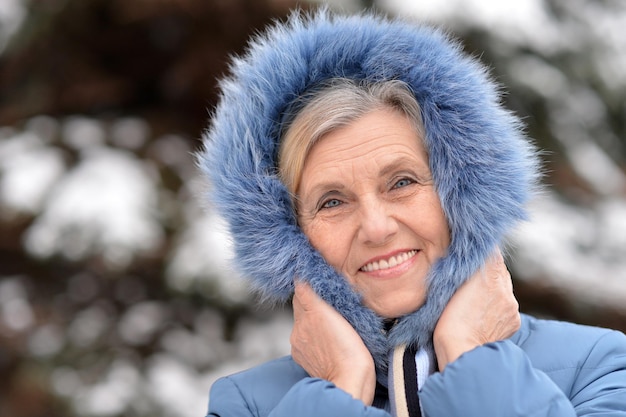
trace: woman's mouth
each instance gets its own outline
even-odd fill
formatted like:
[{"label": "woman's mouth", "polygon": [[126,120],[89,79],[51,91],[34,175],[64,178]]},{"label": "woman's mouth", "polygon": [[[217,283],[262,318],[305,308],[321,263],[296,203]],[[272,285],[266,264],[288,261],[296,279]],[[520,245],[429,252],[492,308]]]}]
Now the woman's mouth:
[{"label": "woman's mouth", "polygon": [[396,255],[390,257],[386,259],[383,259],[369,263],[360,268],[361,271],[366,272],[370,272],[384,270],[394,267],[408,260],[416,255],[418,251],[416,250],[411,250],[411,251],[400,253]]}]

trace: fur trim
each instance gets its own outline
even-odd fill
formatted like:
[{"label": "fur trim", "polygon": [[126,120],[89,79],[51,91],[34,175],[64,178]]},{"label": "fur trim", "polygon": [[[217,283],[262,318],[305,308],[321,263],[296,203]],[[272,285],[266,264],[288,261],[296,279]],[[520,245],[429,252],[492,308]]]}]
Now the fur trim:
[{"label": "fur trim", "polygon": [[[524,208],[538,175],[534,148],[524,136],[518,119],[501,106],[498,90],[481,65],[462,54],[460,45],[435,29],[368,15],[340,17],[323,10],[311,15],[293,14],[287,23],[277,25],[252,41],[246,54],[232,63],[232,76],[221,82],[221,99],[204,138],[204,148],[198,156],[199,165],[210,182],[209,201],[228,222],[235,243],[236,263],[240,271],[267,300],[287,301],[292,293],[295,276],[308,281],[316,292],[339,311],[354,326],[371,352],[380,373],[385,373],[389,349],[404,343],[431,349],[433,329],[443,309],[459,286],[479,268],[512,227],[526,216]],[[427,301],[419,310],[405,317],[385,336],[381,318],[360,303],[360,298],[347,283],[312,247],[296,223],[288,191],[275,175],[281,119],[291,102],[311,86],[332,77],[374,80],[399,79],[408,83],[421,107],[432,174],[451,230],[451,242],[447,255],[436,263],[430,272]]]}]

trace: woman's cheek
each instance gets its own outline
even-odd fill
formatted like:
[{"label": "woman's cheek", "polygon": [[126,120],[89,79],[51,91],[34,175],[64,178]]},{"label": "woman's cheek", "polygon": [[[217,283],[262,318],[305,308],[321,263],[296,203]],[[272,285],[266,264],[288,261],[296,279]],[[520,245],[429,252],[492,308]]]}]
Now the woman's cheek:
[{"label": "woman's cheek", "polygon": [[321,220],[314,220],[303,229],[311,244],[322,256],[329,264],[339,271],[343,272],[343,265],[345,264],[349,250],[346,243],[347,233],[340,223],[328,222]]}]

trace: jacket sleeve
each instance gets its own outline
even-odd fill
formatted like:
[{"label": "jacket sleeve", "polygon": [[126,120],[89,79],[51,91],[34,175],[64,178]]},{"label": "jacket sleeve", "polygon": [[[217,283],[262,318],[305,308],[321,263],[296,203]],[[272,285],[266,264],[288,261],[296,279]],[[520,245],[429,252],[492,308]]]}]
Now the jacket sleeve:
[{"label": "jacket sleeve", "polygon": [[314,378],[305,378],[296,383],[271,410],[261,409],[251,396],[245,394],[232,378],[226,377],[217,381],[211,388],[208,417],[291,417],[295,416],[302,417],[336,416],[355,417],[391,417],[388,413],[383,410],[366,406],[362,401],[354,399],[347,393],[325,380]]},{"label": "jacket sleeve", "polygon": [[502,341],[483,346],[466,353],[447,367],[444,372],[432,375],[424,385],[419,397],[427,417],[477,416],[562,417],[587,416],[626,417],[626,337],[618,332],[608,332],[591,347],[581,364],[572,363],[570,367],[561,371],[575,374],[570,393],[564,393],[546,373],[533,367],[525,352],[511,341]]},{"label": "jacket sleeve", "polygon": [[578,416],[600,415],[605,416],[626,416],[626,334],[614,331],[605,335],[597,342],[584,363],[584,367],[572,388],[571,402],[574,406]]}]

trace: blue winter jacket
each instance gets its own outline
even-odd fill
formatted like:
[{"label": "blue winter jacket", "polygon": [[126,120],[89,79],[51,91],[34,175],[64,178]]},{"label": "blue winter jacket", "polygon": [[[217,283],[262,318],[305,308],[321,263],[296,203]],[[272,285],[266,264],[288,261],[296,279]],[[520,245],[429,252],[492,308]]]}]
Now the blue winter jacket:
[{"label": "blue winter jacket", "polygon": [[[620,332],[554,321],[539,320],[523,315],[521,329],[508,340],[487,344],[466,353],[446,367],[444,372],[431,375],[418,394],[426,417],[475,417],[502,416],[539,417],[600,416],[609,417],[626,416],[626,336]],[[383,409],[367,406],[327,381],[311,377],[289,357],[283,357],[243,372],[220,379],[211,388],[208,417],[319,417],[324,416],[353,417],[389,417],[389,413]]]}]

